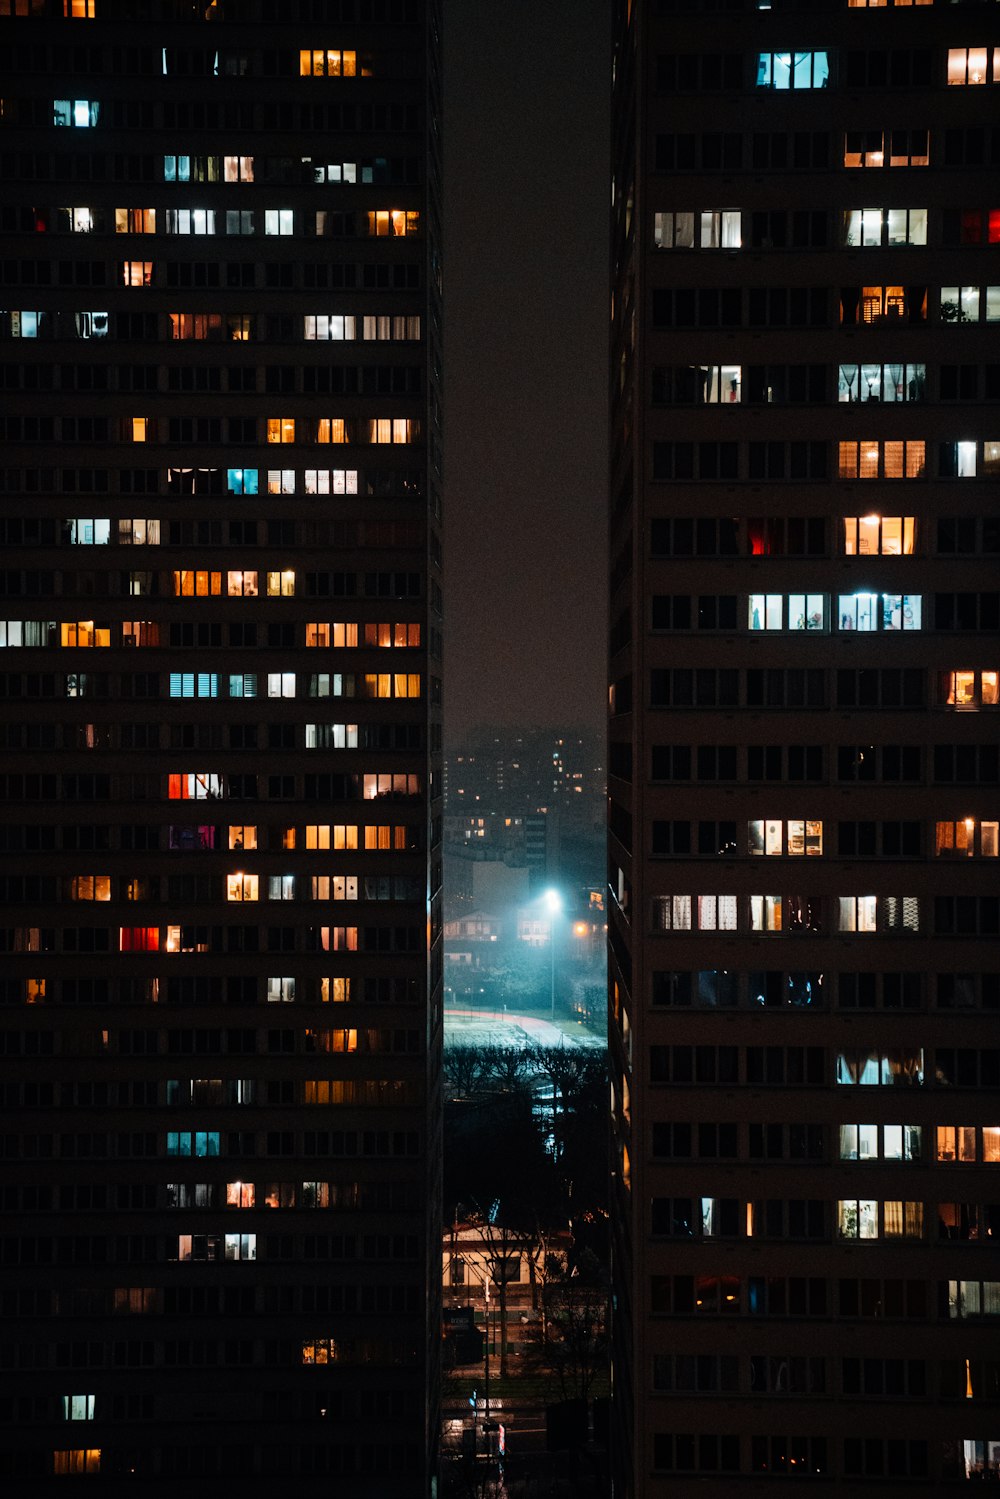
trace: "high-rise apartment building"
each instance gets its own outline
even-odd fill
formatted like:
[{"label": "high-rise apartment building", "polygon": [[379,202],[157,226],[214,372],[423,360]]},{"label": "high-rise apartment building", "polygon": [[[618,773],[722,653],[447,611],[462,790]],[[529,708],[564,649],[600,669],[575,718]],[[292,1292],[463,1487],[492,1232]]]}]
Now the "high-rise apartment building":
[{"label": "high-rise apartment building", "polygon": [[741,1477],[766,1496],[806,1477],[853,1498],[902,1488],[934,1493],[1000,1475],[996,1333],[1000,1311],[1000,989],[998,820],[1000,362],[1000,11],[985,4],[620,0],[616,19],[612,374],[610,848],[613,1108],[616,1161],[614,1368],[617,1497],[734,1493]]},{"label": "high-rise apartment building", "polygon": [[2,303],[2,768],[2,1177],[0,1382],[4,1492],[34,1496],[75,1474],[117,1492],[296,1494],[310,1481],[345,1496],[424,1499],[435,1490],[439,1251],[440,841],[440,170],[437,0],[0,0]]}]

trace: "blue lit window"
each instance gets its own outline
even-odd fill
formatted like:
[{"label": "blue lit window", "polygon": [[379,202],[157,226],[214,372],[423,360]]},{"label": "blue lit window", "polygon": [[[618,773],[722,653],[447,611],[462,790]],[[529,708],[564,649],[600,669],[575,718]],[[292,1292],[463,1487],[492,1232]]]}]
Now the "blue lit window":
[{"label": "blue lit window", "polygon": [[825,50],[813,52],[762,52],[758,54],[756,87],[782,90],[822,88],[828,86],[830,73],[828,55]]},{"label": "blue lit window", "polygon": [[170,673],[169,694],[170,698],[216,698],[219,694],[219,679],[217,673],[182,673]]},{"label": "blue lit window", "polygon": [[235,494],[257,495],[258,491],[258,485],[259,471],[255,468],[228,468],[227,473],[227,492]]},{"label": "blue lit window", "polygon": [[81,128],[86,128],[97,125],[100,105],[96,100],[53,100],[53,123],[57,126],[71,126]]},{"label": "blue lit window", "polygon": [[229,698],[252,698],[257,696],[257,673],[236,673],[229,675]]},{"label": "blue lit window", "polygon": [[191,159],[189,155],[176,156],[170,155],[164,155],[164,182],[187,182],[191,180]]}]

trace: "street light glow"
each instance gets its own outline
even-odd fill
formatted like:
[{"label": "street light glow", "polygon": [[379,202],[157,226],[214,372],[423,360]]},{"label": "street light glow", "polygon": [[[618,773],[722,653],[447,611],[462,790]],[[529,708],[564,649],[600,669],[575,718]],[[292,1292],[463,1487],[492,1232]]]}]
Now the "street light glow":
[{"label": "street light glow", "polygon": [[553,914],[558,913],[562,908],[562,898],[560,892],[554,888],[550,888],[545,892],[544,897],[548,910]]}]

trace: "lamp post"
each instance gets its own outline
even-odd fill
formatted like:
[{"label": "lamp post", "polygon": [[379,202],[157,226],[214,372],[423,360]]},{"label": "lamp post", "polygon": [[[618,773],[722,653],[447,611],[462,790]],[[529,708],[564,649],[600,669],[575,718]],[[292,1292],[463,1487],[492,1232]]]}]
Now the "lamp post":
[{"label": "lamp post", "polygon": [[550,1021],[554,1024],[555,1012],[555,936],[556,918],[562,907],[562,899],[560,894],[557,890],[550,888],[545,894],[545,899],[550,918]]}]

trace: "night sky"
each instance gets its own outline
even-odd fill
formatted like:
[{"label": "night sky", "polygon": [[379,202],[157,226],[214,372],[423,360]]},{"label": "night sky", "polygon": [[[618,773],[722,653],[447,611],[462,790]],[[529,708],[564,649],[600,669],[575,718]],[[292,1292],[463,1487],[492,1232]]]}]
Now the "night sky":
[{"label": "night sky", "polygon": [[446,727],[452,745],[476,723],[603,726],[605,702],[607,232],[609,201],[609,0],[450,0],[445,9],[445,337]]}]

